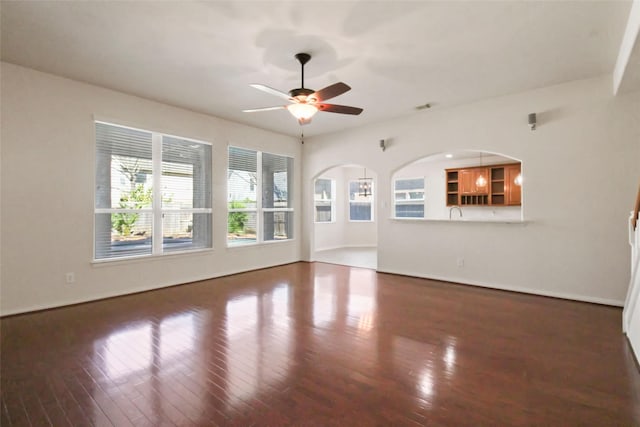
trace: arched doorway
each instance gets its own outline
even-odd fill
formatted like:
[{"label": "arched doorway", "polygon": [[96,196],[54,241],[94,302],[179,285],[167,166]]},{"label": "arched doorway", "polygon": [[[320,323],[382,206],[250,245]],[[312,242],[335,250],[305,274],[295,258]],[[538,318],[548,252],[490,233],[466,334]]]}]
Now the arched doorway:
[{"label": "arched doorway", "polygon": [[376,198],[377,174],[359,165],[339,165],[331,168],[317,175],[312,181],[313,201],[313,246],[311,250],[311,260],[374,269],[377,269],[377,221]]}]

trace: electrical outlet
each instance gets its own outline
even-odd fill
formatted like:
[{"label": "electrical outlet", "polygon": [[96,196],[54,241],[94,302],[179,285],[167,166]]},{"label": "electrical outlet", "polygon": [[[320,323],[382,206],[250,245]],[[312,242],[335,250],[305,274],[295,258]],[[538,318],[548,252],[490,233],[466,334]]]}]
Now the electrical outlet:
[{"label": "electrical outlet", "polygon": [[457,260],[457,267],[460,268],[464,267],[464,258],[462,257],[458,257]]},{"label": "electrical outlet", "polygon": [[71,284],[75,283],[75,273],[71,272],[67,272],[65,276],[66,278],[66,282],[67,284]]}]

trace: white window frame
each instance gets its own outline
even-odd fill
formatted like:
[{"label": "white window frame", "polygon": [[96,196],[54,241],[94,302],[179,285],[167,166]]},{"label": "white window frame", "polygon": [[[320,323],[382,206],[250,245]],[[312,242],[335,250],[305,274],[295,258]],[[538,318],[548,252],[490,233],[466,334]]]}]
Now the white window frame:
[{"label": "white window frame", "polygon": [[[375,222],[375,211],[374,207],[375,193],[375,184],[373,180],[371,180],[371,195],[368,197],[370,198],[368,202],[364,202],[355,200],[351,200],[351,183],[359,183],[358,179],[352,179],[347,181],[347,198],[348,202],[347,206],[348,210],[348,221],[351,222],[365,223],[370,222]],[[352,203],[369,203],[371,211],[371,218],[367,220],[360,220],[351,218],[351,207]]]},{"label": "white window frame", "polygon": [[[295,161],[294,157],[282,154],[267,152],[259,150],[237,146],[228,145],[227,150],[227,156],[229,153],[229,148],[233,147],[244,150],[256,152],[257,157],[256,172],[256,184],[255,188],[256,194],[256,208],[239,208],[229,209],[229,199],[226,200],[227,214],[227,222],[226,220],[227,233],[226,244],[227,248],[233,248],[249,247],[257,245],[282,243],[294,241],[296,236],[285,239],[264,240],[263,232],[264,228],[264,212],[292,212],[292,230],[295,229],[295,221],[294,208],[264,208],[262,199],[263,185],[262,174],[263,170],[262,157],[263,153],[289,158]],[[256,242],[237,244],[231,244],[228,235],[228,224],[229,214],[233,212],[243,212],[256,213]],[[226,184],[226,194],[229,195],[229,180],[227,177]],[[288,195],[290,198],[290,204],[294,204],[293,193]],[[229,158],[227,158],[227,172],[229,169]],[[293,179],[293,169],[291,173]]]},{"label": "white window frame", "polygon": [[[94,120],[94,130],[98,123],[121,128],[150,133],[152,134],[152,207],[136,209],[108,208],[95,208],[97,196],[94,173],[94,199],[93,249],[92,262],[96,263],[109,262],[116,262],[131,259],[155,257],[213,250],[213,208],[172,209],[162,209],[162,138],[165,136],[210,146],[213,145],[208,142],[180,136],[173,135],[100,120]],[[124,256],[96,258],[96,235],[97,231],[96,220],[96,214],[116,214],[119,213],[152,213],[152,250],[150,254],[139,254]],[[211,246],[204,248],[198,248],[163,252],[163,213],[175,213],[211,213],[211,218],[209,228],[211,232]],[[97,146],[94,150],[94,163],[96,156]],[[94,164],[94,172],[98,167]],[[212,187],[212,182],[208,184]]]},{"label": "white window frame", "polygon": [[[320,177],[315,179],[313,184],[314,204],[314,223],[321,224],[336,223],[336,180],[331,178],[324,178]],[[316,198],[315,185],[318,180],[330,181],[331,185],[331,197],[327,199],[323,198]],[[328,202],[330,205],[330,209],[331,221],[317,221],[317,202]]]},{"label": "white window frame", "polygon": [[[394,178],[392,190],[393,192],[392,198],[393,202],[393,218],[398,219],[410,219],[425,218],[426,212],[426,177],[422,176],[418,176],[414,177],[398,177]],[[410,199],[410,198],[400,201],[395,198],[398,193],[406,193],[409,198],[409,193],[414,190],[396,190],[396,185],[398,181],[418,180],[416,179],[420,179],[423,181],[423,185],[422,189],[423,197],[420,199]],[[405,204],[406,205],[415,205],[421,203],[423,206],[423,216],[419,217],[397,216],[396,206]]]}]

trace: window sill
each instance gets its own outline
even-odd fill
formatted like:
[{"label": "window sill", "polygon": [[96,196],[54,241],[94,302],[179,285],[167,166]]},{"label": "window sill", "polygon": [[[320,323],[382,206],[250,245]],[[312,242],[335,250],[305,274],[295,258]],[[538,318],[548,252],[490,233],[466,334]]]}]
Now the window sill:
[{"label": "window sill", "polygon": [[214,252],[214,248],[208,248],[204,249],[200,249],[185,251],[179,251],[154,255],[144,255],[136,256],[101,259],[93,259],[91,262],[92,266],[97,267],[101,267],[141,262],[163,260],[183,257],[191,255],[206,255]]},{"label": "window sill", "polygon": [[252,243],[241,244],[233,246],[226,245],[226,249],[233,250],[245,248],[253,248],[262,246],[267,245],[274,245],[295,242],[295,239],[286,239],[282,240],[277,240],[267,241]]},{"label": "window sill", "polygon": [[532,221],[528,221],[520,219],[498,218],[485,218],[487,219],[480,218],[458,219],[445,219],[413,218],[409,217],[405,218],[392,217],[388,219],[393,221],[404,222],[423,222],[446,223],[488,223],[511,224],[527,224]]}]

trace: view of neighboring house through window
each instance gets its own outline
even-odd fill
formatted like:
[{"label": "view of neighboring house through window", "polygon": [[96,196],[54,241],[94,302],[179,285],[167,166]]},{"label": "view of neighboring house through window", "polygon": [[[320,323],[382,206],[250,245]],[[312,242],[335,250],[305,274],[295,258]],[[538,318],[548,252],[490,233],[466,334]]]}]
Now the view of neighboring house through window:
[{"label": "view of neighboring house through window", "polygon": [[228,204],[228,245],[237,245],[245,243],[257,243],[257,227],[258,219],[257,212],[258,206],[257,197],[258,173],[257,152],[229,146],[229,165],[227,174]]},{"label": "view of neighboring house through window", "polygon": [[425,204],[425,183],[424,178],[411,178],[409,179],[396,179],[394,185],[395,218],[424,218]]},{"label": "view of neighboring house through window", "polygon": [[211,146],[206,143],[96,121],[96,179],[95,202],[95,260],[133,256],[152,255],[212,247],[211,165],[212,161]]},{"label": "view of neighboring house through window", "polygon": [[315,180],[314,202],[315,208],[315,222],[335,222],[335,181],[331,179],[324,179],[320,178]]},{"label": "view of neighboring house through window", "polygon": [[365,195],[367,196],[361,194],[360,183],[357,181],[349,181],[349,221],[373,221],[373,200],[374,186],[371,182],[371,194]]},{"label": "view of neighboring house through window", "polygon": [[228,246],[234,246],[271,241],[293,239],[293,158],[235,147],[229,147],[229,164],[227,176],[228,198]]},{"label": "view of neighboring house through window", "polygon": [[291,239],[293,236],[293,207],[292,200],[293,174],[293,158],[266,153],[262,153],[262,180],[259,184],[262,191],[263,231],[262,235],[264,241]]}]

